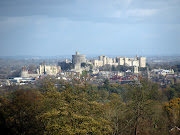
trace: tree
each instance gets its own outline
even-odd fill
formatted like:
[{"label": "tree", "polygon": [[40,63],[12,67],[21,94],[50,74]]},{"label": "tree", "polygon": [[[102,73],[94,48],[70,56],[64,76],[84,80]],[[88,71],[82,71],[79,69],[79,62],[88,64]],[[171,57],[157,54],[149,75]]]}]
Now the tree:
[{"label": "tree", "polygon": [[[149,83],[145,81],[142,81],[139,83],[134,84],[127,89],[126,98],[128,99],[127,102],[127,110],[126,117],[127,121],[126,125],[132,130],[129,130],[129,134],[136,134],[134,135],[141,134],[158,134],[159,130],[163,127],[160,125],[159,124],[159,119],[162,114],[162,111],[160,110],[160,106],[155,106],[158,105],[158,101],[156,101],[152,96],[155,94],[152,94],[152,91],[158,91],[158,89],[154,89],[153,84]],[[168,133],[167,132],[167,130],[163,130],[164,134]]]},{"label": "tree", "polygon": [[29,91],[18,90],[9,95],[11,97],[8,99],[2,99],[2,97],[0,102],[1,106],[0,111],[1,117],[0,115],[1,123],[0,121],[1,132],[2,130],[4,134],[11,134],[15,135],[24,134],[30,135],[32,134],[36,134],[38,135],[43,134],[43,126],[41,122],[39,121],[38,116],[41,111],[42,104],[41,100],[42,102],[43,97],[39,92],[35,91],[27,90]]},{"label": "tree", "polygon": [[33,63],[33,65],[29,65],[28,70],[32,72],[34,72],[38,69],[37,68]]},{"label": "tree", "polygon": [[116,71],[116,68],[113,64],[112,69],[112,71]]},{"label": "tree", "polygon": [[180,97],[180,83],[176,83],[178,84],[174,84],[169,87],[164,89],[164,92],[168,99],[168,100],[172,100],[171,99]]},{"label": "tree", "polygon": [[177,99],[171,99],[168,103],[167,101],[164,105],[164,109],[167,114],[169,120],[171,124],[171,127],[178,126],[176,127],[180,127],[180,98],[175,98]]},{"label": "tree", "polygon": [[104,89],[109,90],[110,86],[110,84],[109,79],[105,79],[103,86],[103,88],[106,88]]},{"label": "tree", "polygon": [[86,90],[80,90],[85,88],[81,87],[70,87],[68,84],[65,89],[60,93],[55,91],[45,92],[44,97],[45,97],[46,105],[49,104],[47,109],[41,114],[40,118],[45,128],[45,134],[110,134],[112,131],[112,129],[109,121],[103,118],[104,107],[102,103],[98,103],[95,101],[89,101],[89,96]]},{"label": "tree", "polygon": [[110,120],[113,125],[114,130],[113,133],[113,134],[117,134],[118,135],[122,133],[123,133],[123,128],[125,127],[123,123],[125,122],[124,115],[125,117],[125,107],[126,107],[125,103],[122,102],[121,99],[120,95],[116,94],[117,93],[113,93],[109,96],[108,100],[109,98],[110,102],[105,103],[106,110],[105,114],[106,112],[106,117]]},{"label": "tree", "polygon": [[107,64],[99,68],[100,71],[110,71],[112,68],[113,67],[109,64]]}]

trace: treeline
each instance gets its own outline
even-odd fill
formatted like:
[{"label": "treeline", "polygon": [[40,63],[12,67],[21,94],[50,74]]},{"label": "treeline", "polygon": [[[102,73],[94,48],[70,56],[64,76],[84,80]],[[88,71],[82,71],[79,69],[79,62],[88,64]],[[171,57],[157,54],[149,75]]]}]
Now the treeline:
[{"label": "treeline", "polygon": [[[99,67],[99,70],[102,71],[115,71],[126,72],[127,70],[134,71],[134,67],[132,66],[128,66],[120,65],[116,66],[112,65],[112,66],[108,64],[105,65],[101,67]],[[141,67],[139,67],[139,70],[142,71],[146,71],[147,70],[146,66],[145,68]]]},{"label": "treeline", "polygon": [[64,135],[75,134],[83,134],[102,135],[106,134],[113,135],[129,135],[133,134],[138,135],[168,135],[171,133],[179,134],[177,130],[170,130],[174,127],[180,127],[180,85],[176,84],[168,88],[162,89],[157,85],[146,81],[136,82],[131,85],[110,84],[107,79],[103,84],[98,86],[90,84],[86,81],[82,82],[77,80],[68,83],[60,80],[55,86],[55,80],[48,78],[38,83],[36,87],[21,88],[12,92],[2,93],[0,97],[0,132],[9,135],[56,135],[60,134]]},{"label": "treeline", "polygon": [[180,65],[179,60],[178,62],[174,62],[170,63],[172,62],[168,63],[160,63],[152,64],[154,63],[148,64],[147,65],[149,68],[149,70],[154,69],[160,69],[158,68],[163,69],[172,69],[175,71],[173,72],[179,73],[180,71]]}]

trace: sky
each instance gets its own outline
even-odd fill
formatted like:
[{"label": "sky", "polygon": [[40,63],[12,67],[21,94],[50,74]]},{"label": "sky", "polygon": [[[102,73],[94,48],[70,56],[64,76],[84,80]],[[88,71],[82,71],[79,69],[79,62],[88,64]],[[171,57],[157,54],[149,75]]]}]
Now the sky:
[{"label": "sky", "polygon": [[71,55],[78,51],[82,54],[91,55],[109,55],[126,56],[130,55],[151,56],[169,56],[180,55],[180,0],[0,0],[0,56],[52,56]]}]

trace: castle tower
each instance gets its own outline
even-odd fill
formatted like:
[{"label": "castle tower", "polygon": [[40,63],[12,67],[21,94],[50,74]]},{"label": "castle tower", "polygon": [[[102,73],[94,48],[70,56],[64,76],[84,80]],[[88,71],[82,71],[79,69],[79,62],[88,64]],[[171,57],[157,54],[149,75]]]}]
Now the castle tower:
[{"label": "castle tower", "polygon": [[99,55],[99,60],[102,61],[103,61],[103,55],[101,55],[100,57]]},{"label": "castle tower", "polygon": [[138,71],[138,66],[134,66],[134,73],[136,74],[140,73]]},{"label": "castle tower", "polygon": [[139,63],[140,67],[146,67],[146,57],[139,57]]},{"label": "castle tower", "polygon": [[79,52],[76,52],[76,55],[72,55],[72,61],[73,65],[75,65],[79,63],[85,63],[86,62],[86,58],[85,57],[87,56],[83,55],[80,55]]},{"label": "castle tower", "polygon": [[77,50],[76,55],[80,55],[78,51]]},{"label": "castle tower", "polygon": [[103,56],[103,65],[106,65],[107,64],[106,57],[107,56]]},{"label": "castle tower", "polygon": [[21,73],[21,77],[28,77],[28,70],[26,70],[26,67],[23,67]]}]

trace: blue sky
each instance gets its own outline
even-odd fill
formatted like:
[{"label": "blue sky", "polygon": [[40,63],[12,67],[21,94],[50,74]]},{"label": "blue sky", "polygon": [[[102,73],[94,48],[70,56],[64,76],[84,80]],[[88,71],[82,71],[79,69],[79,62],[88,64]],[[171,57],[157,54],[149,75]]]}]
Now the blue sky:
[{"label": "blue sky", "polygon": [[21,55],[42,56],[46,56],[69,55],[74,54],[75,50],[87,55],[113,55],[124,56],[128,55],[157,56],[180,55],[180,0],[0,0],[0,56],[17,56]]}]

